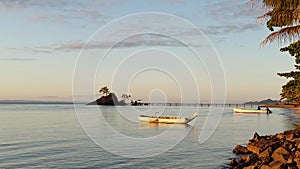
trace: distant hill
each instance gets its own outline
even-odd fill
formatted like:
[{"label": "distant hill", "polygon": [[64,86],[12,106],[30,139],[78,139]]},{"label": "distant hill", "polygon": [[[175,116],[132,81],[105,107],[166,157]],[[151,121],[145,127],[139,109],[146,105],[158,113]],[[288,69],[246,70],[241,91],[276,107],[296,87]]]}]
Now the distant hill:
[{"label": "distant hill", "polygon": [[267,100],[257,101],[252,101],[246,102],[243,104],[274,104],[278,103],[278,100],[265,99]]},{"label": "distant hill", "polygon": [[0,104],[73,104],[73,102],[69,101],[44,101],[28,100],[0,100]]}]

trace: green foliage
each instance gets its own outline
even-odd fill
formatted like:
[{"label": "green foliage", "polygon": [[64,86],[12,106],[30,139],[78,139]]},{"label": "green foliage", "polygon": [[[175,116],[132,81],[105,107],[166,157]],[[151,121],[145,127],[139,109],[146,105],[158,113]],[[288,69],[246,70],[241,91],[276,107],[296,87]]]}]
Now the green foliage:
[{"label": "green foliage", "polygon": [[106,86],[102,87],[99,91],[99,93],[102,93],[106,95],[107,96],[110,92],[108,87]]},{"label": "green foliage", "polygon": [[282,87],[282,91],[281,96],[282,98],[286,98],[287,100],[288,101],[295,104],[299,104],[300,102],[300,80],[298,79],[293,79],[288,82],[283,86]]},{"label": "green foliage", "polygon": [[292,79],[283,86],[282,85],[282,90],[281,97],[286,99],[290,102],[299,104],[300,102],[300,56],[300,43],[299,39],[300,29],[300,0],[252,0],[249,2],[256,3],[261,3],[265,7],[270,10],[263,15],[257,18],[266,22],[266,26],[270,31],[274,31],[274,26],[280,29],[272,33],[267,37],[265,39],[262,43],[263,45],[265,44],[274,42],[276,39],[278,43],[287,41],[291,42],[295,42],[286,47],[280,49],[281,52],[288,52],[291,56],[295,57],[295,65],[296,71],[291,71],[287,73],[278,73],[278,75],[284,77]]},{"label": "green foliage", "polygon": [[130,94],[122,94],[122,96],[121,96],[124,102],[127,101],[128,101],[131,96]]},{"label": "green foliage", "polygon": [[262,43],[262,45],[273,42],[274,40],[278,40],[278,42],[283,42],[287,40],[292,41],[293,41],[297,39],[300,32],[300,27],[299,22],[300,14],[298,5],[300,4],[300,0],[250,0],[250,3],[255,4],[262,4],[262,6],[269,10],[269,11],[264,14],[263,15],[258,17],[259,20],[265,22],[267,27],[270,31],[274,31],[275,27],[279,28],[278,30],[272,33],[267,37],[265,39]]},{"label": "green foliage", "polygon": [[290,55],[295,57],[296,66],[295,64],[296,71],[291,71],[287,73],[278,73],[278,75],[284,77],[289,78],[293,78],[283,86],[282,87],[282,91],[281,96],[282,98],[286,98],[288,101],[293,103],[298,104],[300,103],[300,65],[298,65],[300,62],[300,41],[295,42],[297,43],[293,43],[288,46],[280,49],[281,52],[289,52]]},{"label": "green foliage", "polygon": [[[287,47],[281,48],[280,51],[283,52],[284,52],[288,51],[290,55],[295,57],[295,60],[296,64],[300,64],[300,41],[298,41],[296,42],[291,44]],[[298,67],[300,66],[296,66],[296,68]]]}]

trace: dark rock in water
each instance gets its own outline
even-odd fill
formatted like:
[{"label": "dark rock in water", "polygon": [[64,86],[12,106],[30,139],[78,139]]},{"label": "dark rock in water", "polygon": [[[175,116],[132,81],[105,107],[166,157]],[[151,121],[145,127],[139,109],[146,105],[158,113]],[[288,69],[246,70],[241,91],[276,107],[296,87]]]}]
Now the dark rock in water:
[{"label": "dark rock in water", "polygon": [[259,139],[261,138],[257,132],[256,131],[252,140],[255,141],[261,140]]},{"label": "dark rock in water", "polygon": [[92,102],[87,104],[88,105],[108,105],[112,106],[115,105],[125,105],[125,103],[123,101],[119,102],[115,94],[113,93],[108,94],[110,95],[104,96],[103,96],[95,101]]},{"label": "dark rock in water", "polygon": [[234,147],[233,152],[233,153],[238,154],[247,154],[249,152],[247,148],[243,146],[239,145],[238,145]]},{"label": "dark rock in water", "polygon": [[114,105],[118,104],[118,100],[115,94],[114,93],[110,93],[110,94],[106,96],[102,96],[102,97],[96,100],[97,104],[100,105]]},{"label": "dark rock in water", "polygon": [[238,163],[237,162],[235,158],[234,158],[227,164],[231,166],[233,166],[231,167],[237,166]]}]

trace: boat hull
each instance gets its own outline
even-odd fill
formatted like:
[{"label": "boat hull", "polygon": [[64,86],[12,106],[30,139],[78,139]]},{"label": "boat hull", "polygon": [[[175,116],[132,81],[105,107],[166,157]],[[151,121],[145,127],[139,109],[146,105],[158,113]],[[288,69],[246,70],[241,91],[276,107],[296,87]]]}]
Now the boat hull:
[{"label": "boat hull", "polygon": [[267,114],[267,110],[257,110],[245,109],[233,108],[233,111],[236,113],[241,113],[256,114]]},{"label": "boat hull", "polygon": [[197,114],[192,115],[194,116],[188,117],[181,117],[165,116],[153,116],[141,115],[138,117],[141,122],[156,123],[160,123],[177,124],[186,124],[188,123],[197,117]]}]

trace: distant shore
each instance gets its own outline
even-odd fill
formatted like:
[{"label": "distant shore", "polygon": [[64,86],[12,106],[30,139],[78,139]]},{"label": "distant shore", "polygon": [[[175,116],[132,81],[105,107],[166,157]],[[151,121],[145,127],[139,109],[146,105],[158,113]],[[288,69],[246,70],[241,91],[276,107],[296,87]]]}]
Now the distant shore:
[{"label": "distant shore", "polygon": [[262,106],[265,106],[271,108],[285,108],[296,109],[300,109],[300,106],[298,105],[293,105],[279,104],[262,104]]}]

